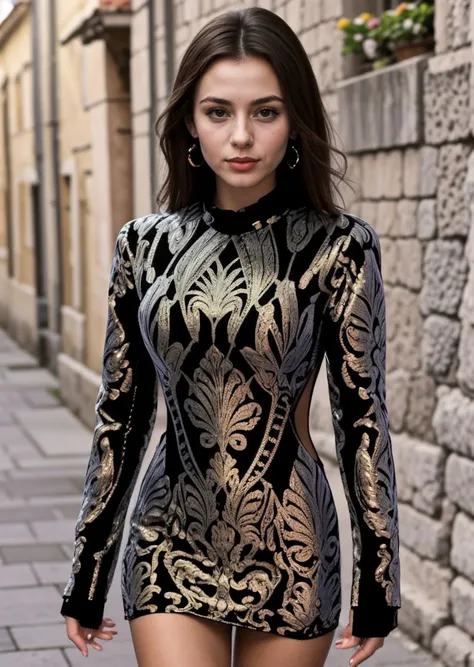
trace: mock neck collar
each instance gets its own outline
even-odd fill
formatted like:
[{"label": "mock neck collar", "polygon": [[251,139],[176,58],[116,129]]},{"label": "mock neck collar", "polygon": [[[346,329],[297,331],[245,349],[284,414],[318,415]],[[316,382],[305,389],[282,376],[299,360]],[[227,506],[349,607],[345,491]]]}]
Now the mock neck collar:
[{"label": "mock neck collar", "polygon": [[269,225],[276,224],[282,219],[291,208],[292,200],[290,193],[283,185],[277,184],[273,189],[256,201],[236,211],[229,209],[220,208],[213,204],[214,194],[206,196],[202,202],[203,208],[203,219],[209,226],[224,234],[237,235],[251,231],[256,231]]}]

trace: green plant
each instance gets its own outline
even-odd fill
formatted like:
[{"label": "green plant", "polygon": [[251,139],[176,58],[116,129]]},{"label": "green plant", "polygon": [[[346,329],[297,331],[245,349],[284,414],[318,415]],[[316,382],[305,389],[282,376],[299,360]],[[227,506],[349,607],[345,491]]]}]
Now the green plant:
[{"label": "green plant", "polygon": [[373,38],[378,41],[382,40],[389,44],[420,41],[428,37],[432,37],[434,33],[434,6],[428,2],[422,2],[420,3],[402,3],[395,9],[384,12],[380,18],[380,25],[373,30]]}]

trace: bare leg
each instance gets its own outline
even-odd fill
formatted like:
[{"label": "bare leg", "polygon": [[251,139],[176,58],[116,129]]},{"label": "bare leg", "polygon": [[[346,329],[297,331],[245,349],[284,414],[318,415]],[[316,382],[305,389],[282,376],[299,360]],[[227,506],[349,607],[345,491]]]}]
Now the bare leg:
[{"label": "bare leg", "polygon": [[326,661],[335,632],[331,632],[316,638],[300,640],[245,628],[238,628],[236,634],[234,667],[287,667],[292,664],[301,667],[323,667]]},{"label": "bare leg", "polygon": [[130,625],[133,643],[137,661],[139,667],[230,667],[231,661],[231,625],[221,623],[182,612],[176,612],[170,613],[162,612],[141,616],[130,621]]}]

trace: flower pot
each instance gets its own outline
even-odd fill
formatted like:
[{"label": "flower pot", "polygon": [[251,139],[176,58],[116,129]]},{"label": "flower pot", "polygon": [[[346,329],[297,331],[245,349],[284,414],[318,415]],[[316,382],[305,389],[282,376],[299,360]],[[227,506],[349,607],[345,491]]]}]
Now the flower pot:
[{"label": "flower pot", "polygon": [[397,62],[398,62],[430,52],[432,50],[434,43],[434,39],[430,37],[423,40],[412,42],[405,42],[395,43],[393,46],[393,51]]}]

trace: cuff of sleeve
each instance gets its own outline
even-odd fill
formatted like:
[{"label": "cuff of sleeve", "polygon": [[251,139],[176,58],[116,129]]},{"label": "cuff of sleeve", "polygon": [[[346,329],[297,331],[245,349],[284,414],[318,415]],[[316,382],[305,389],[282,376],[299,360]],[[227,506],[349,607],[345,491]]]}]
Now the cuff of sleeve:
[{"label": "cuff of sleeve", "polygon": [[102,625],[105,601],[101,602],[96,600],[82,600],[78,602],[71,598],[63,597],[63,601],[60,612],[64,616],[68,616],[74,618],[79,621],[80,625],[85,628],[97,629]]},{"label": "cuff of sleeve", "polygon": [[361,638],[374,637],[385,637],[398,626],[398,611],[399,607],[389,606],[378,609],[372,606],[366,607],[358,605],[352,607],[353,613],[352,634],[357,637]]}]

